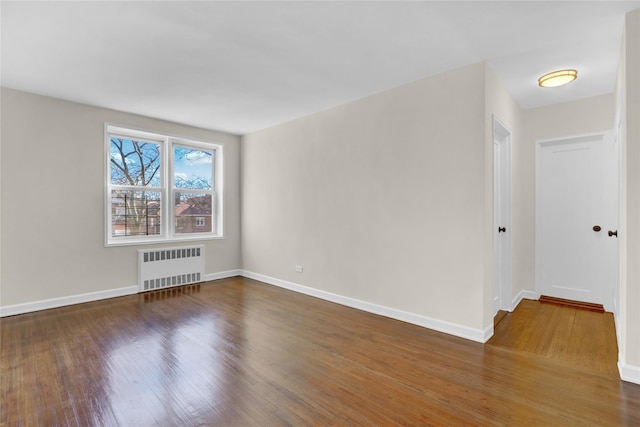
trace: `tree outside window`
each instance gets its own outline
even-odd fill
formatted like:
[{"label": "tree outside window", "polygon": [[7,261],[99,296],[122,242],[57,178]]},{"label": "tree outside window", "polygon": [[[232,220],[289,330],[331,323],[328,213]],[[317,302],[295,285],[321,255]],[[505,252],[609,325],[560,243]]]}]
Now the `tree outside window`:
[{"label": "tree outside window", "polygon": [[112,236],[135,236],[160,235],[160,211],[161,207],[160,176],[161,153],[160,144],[156,143],[113,136],[110,139],[110,149],[112,224]]}]

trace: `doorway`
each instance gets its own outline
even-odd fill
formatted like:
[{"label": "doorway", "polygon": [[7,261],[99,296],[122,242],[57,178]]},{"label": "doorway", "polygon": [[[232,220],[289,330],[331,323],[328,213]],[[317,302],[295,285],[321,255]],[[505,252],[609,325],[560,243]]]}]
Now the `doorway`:
[{"label": "doorway", "polygon": [[511,256],[511,131],[499,120],[494,115],[492,128],[493,136],[493,168],[494,222],[493,236],[494,252],[493,308],[494,317],[499,310],[512,311]]},{"label": "doorway", "polygon": [[617,235],[619,206],[618,193],[618,145],[611,132],[602,132],[595,134],[550,140],[538,141],[536,147],[536,285],[538,294],[559,298],[603,305],[606,311],[612,311],[614,289],[618,286],[618,274],[619,252]]}]

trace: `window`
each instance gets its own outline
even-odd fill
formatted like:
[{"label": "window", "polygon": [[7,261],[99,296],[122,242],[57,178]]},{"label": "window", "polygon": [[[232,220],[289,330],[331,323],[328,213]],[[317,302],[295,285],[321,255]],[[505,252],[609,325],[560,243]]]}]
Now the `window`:
[{"label": "window", "polygon": [[106,245],[153,243],[161,241],[187,240],[222,237],[221,193],[222,146],[216,144],[199,142],[107,125],[106,130],[106,207]]}]

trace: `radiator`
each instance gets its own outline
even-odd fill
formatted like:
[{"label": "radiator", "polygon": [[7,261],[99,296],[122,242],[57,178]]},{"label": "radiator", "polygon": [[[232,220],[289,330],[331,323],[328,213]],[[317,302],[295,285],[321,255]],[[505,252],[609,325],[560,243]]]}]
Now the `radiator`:
[{"label": "radiator", "polygon": [[204,245],[196,246],[142,250],[138,250],[138,291],[141,292],[200,282],[203,281],[204,273]]}]

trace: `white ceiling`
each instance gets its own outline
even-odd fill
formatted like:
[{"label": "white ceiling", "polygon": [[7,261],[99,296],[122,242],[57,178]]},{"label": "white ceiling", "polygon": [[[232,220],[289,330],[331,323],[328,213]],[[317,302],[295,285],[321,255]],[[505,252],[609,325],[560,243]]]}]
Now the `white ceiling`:
[{"label": "white ceiling", "polygon": [[[1,84],[6,87],[197,126],[243,134],[296,118],[438,73],[485,59],[522,108],[536,107],[613,92],[625,12],[640,7],[640,0],[623,2],[607,1],[536,1],[404,2],[398,1],[270,2],[166,1],[76,2],[1,2]],[[579,69],[578,81],[555,90],[537,87],[537,76],[566,66]]]}]

